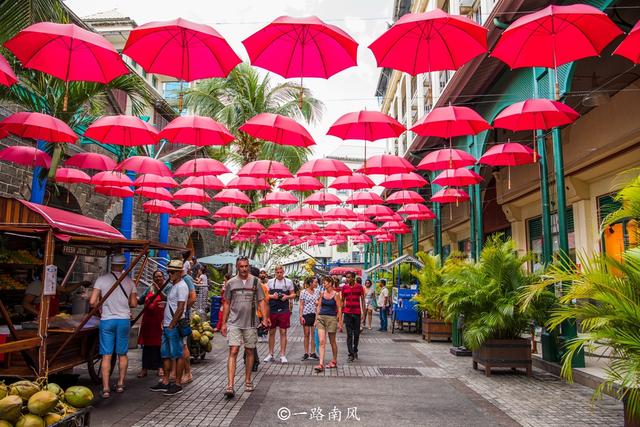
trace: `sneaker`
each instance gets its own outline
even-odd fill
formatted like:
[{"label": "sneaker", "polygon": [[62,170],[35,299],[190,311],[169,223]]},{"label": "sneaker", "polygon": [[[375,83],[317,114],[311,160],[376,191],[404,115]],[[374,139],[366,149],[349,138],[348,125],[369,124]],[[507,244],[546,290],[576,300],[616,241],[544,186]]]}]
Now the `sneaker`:
[{"label": "sneaker", "polygon": [[319,358],[317,354],[315,353],[311,353],[310,357],[309,355],[310,358],[315,360],[319,360]]},{"label": "sneaker", "polygon": [[309,359],[309,354],[305,353],[301,359],[301,361],[305,361]]},{"label": "sneaker", "polygon": [[288,362],[288,361],[286,357],[287,356],[282,355],[284,356],[281,356],[280,360],[282,364],[287,364]]},{"label": "sneaker", "polygon": [[265,357],[263,361],[266,362],[272,362],[274,359],[273,355],[270,354],[266,357]]},{"label": "sneaker", "polygon": [[183,390],[182,386],[173,383],[169,385],[168,390],[163,393],[163,395],[167,396],[171,396],[175,395],[180,394],[184,391]]},{"label": "sneaker", "polygon": [[159,383],[155,385],[150,387],[150,390],[156,392],[166,392],[169,388],[169,384],[165,384],[161,382],[159,382]]},{"label": "sneaker", "polygon": [[348,357],[348,362],[353,362],[354,360],[354,355],[352,354],[351,353]]},{"label": "sneaker", "polygon": [[356,360],[358,360],[358,354],[357,350],[354,354],[355,361]]}]

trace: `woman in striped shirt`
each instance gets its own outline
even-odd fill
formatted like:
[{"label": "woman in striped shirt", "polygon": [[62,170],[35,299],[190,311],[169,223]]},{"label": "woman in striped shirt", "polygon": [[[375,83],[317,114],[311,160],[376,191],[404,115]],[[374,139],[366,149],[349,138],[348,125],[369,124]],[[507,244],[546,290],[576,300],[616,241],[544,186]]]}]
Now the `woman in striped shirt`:
[{"label": "woman in striped shirt", "polygon": [[[318,361],[318,357],[315,351],[315,341],[313,337],[313,333],[316,317],[316,306],[320,293],[318,289],[317,290],[318,281],[316,277],[308,277],[304,282],[305,289],[301,292],[299,297],[300,305],[300,322],[304,330],[304,350],[305,352],[302,358],[302,362],[310,358]],[[311,353],[309,353],[309,346],[311,346]]]}]

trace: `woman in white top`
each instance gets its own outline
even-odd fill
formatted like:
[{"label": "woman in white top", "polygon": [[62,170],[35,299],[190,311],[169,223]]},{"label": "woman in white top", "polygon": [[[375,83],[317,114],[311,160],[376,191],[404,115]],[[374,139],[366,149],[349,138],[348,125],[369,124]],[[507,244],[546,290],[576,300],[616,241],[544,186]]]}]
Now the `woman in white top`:
[{"label": "woman in white top", "polygon": [[[313,335],[316,317],[316,306],[320,293],[317,287],[319,281],[314,277],[309,277],[305,280],[304,289],[300,294],[299,298],[300,304],[300,322],[304,330],[304,350],[305,352],[301,360],[304,361],[310,358],[318,361],[318,357],[315,351],[315,341]],[[311,346],[311,353],[309,353],[309,346]]]},{"label": "woman in white top", "polygon": [[362,319],[362,328],[366,327],[371,330],[373,312],[374,308],[375,294],[375,289],[372,285],[372,281],[368,279],[365,282],[365,302],[366,310]]}]

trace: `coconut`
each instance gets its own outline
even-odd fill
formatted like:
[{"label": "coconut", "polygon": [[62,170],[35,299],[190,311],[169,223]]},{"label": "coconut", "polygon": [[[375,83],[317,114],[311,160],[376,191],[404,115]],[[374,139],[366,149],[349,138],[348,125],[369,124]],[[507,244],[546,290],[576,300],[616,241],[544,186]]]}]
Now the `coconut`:
[{"label": "coconut", "polygon": [[36,415],[32,414],[28,414],[21,417],[17,423],[15,427],[45,427],[45,421],[40,417]]},{"label": "coconut", "polygon": [[89,388],[82,386],[72,386],[67,389],[65,393],[65,401],[74,407],[79,408],[83,408],[89,405],[93,400],[94,396],[92,392]]},{"label": "coconut", "polygon": [[5,382],[0,382],[0,400],[8,395],[9,395],[9,390],[8,386],[3,383]]},{"label": "coconut", "polygon": [[0,427],[13,427],[13,424],[5,420],[0,420]]},{"label": "coconut", "polygon": [[208,337],[205,335],[200,338],[200,345],[205,346],[210,342]]},{"label": "coconut", "polygon": [[29,400],[27,405],[29,412],[36,415],[43,416],[48,413],[55,408],[58,402],[58,396],[54,392],[47,390],[43,390],[34,394]]},{"label": "coconut", "polygon": [[31,396],[40,390],[39,385],[31,381],[23,380],[14,383],[10,385],[10,395],[19,395],[26,403]]},{"label": "coconut", "polygon": [[17,421],[20,416],[23,402],[21,397],[17,395],[10,395],[0,400],[0,419],[8,421],[13,422]]},{"label": "coconut", "polygon": [[214,335],[213,332],[207,331],[203,333],[205,334],[204,335],[208,337],[210,340],[213,339]]},{"label": "coconut", "polygon": [[197,330],[193,330],[192,332],[192,336],[193,340],[198,341],[200,341],[201,335]]},{"label": "coconut", "polygon": [[193,322],[197,324],[201,322],[201,318],[198,314],[194,314],[191,319]]},{"label": "coconut", "polygon": [[57,395],[59,399],[63,399],[64,395],[64,390],[60,386],[55,383],[49,383],[43,388],[50,391]]},{"label": "coconut", "polygon": [[47,426],[53,425],[54,424],[62,420],[62,416],[56,413],[47,413],[43,418],[46,425]]},{"label": "coconut", "polygon": [[206,346],[206,352],[211,352],[212,350],[212,343],[210,342],[208,342]]}]

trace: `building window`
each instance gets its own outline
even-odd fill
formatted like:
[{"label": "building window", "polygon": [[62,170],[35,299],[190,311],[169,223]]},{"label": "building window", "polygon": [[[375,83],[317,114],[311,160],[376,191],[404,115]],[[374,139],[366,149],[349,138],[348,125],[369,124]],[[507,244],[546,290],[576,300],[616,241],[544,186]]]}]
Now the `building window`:
[{"label": "building window", "polygon": [[[536,271],[542,267],[543,228],[542,227],[542,217],[539,216],[528,220],[528,250],[533,254],[534,258],[531,265],[532,271]],[[569,256],[574,262],[576,258],[575,245],[575,231],[573,211],[572,205],[566,208],[566,214],[568,234],[569,252]],[[557,212],[551,213],[551,228],[552,252],[557,253],[559,249],[559,225]]]},{"label": "building window", "polygon": [[466,239],[458,241],[458,251],[464,255],[467,258],[471,256],[471,240],[469,239]]},{"label": "building window", "polygon": [[[638,228],[635,220],[623,219],[606,227],[602,232],[602,240],[601,244],[603,253],[620,261],[625,250],[638,245],[637,238]],[[597,198],[598,215],[599,223],[602,223],[605,218],[610,214],[616,211],[621,207],[621,203],[613,198],[613,194],[601,196]]]},{"label": "building window", "polygon": [[343,243],[338,245],[337,244],[336,250],[337,252],[342,253],[348,252],[348,243]]}]

